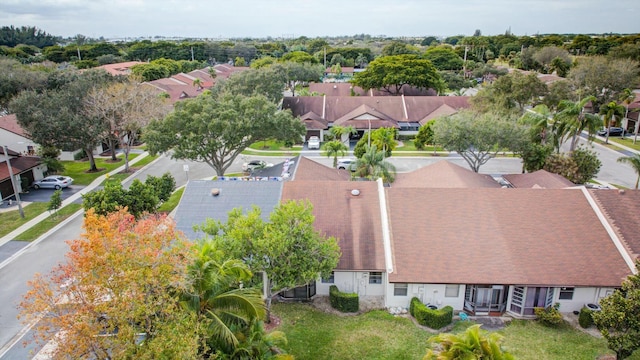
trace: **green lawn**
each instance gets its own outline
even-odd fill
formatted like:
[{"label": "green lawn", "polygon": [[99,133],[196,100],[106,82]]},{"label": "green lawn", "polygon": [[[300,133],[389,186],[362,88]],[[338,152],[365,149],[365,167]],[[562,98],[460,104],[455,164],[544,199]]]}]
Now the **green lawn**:
[{"label": "green lawn", "polygon": [[[426,353],[426,341],[432,334],[419,328],[408,318],[393,316],[384,311],[375,311],[356,316],[339,316],[325,313],[307,304],[291,303],[273,305],[273,313],[282,319],[278,330],[284,331],[288,340],[287,351],[295,356],[296,360],[313,359],[421,359]],[[604,339],[593,337],[567,325],[556,329],[545,327],[534,321],[515,321],[498,332],[505,336],[503,346],[519,360],[539,360],[594,359],[603,354],[611,354]],[[462,326],[455,326],[453,332],[464,331],[468,322],[459,322]],[[632,359],[638,360],[640,354],[633,354]]]},{"label": "green lawn", "polygon": [[183,193],[186,187],[182,187],[174,192],[167,201],[162,204],[158,209],[158,212],[171,212],[178,205]]},{"label": "green lawn", "polygon": [[56,215],[51,215],[42,221],[16,237],[15,240],[26,241],[31,241],[35,240],[42,235],[63,221],[82,208],[81,204],[72,203],[60,209],[59,210]]},{"label": "green lawn", "polygon": [[18,210],[9,211],[0,213],[0,224],[3,224],[0,227],[0,237],[2,237],[21,226],[32,219],[38,216],[48,208],[48,203],[30,203],[29,205],[22,207],[25,215],[24,219],[21,218]]},{"label": "green lawn", "polygon": [[292,147],[286,147],[282,141],[267,140],[265,141],[261,141],[251,144],[248,149],[260,150],[283,151],[293,151],[302,149],[302,145],[295,145]]},{"label": "green lawn", "polygon": [[[89,161],[63,161],[65,169],[63,174],[72,177],[74,180],[74,184],[79,185],[89,185],[94,180],[100,176],[113,170],[125,164],[123,159],[122,161],[122,154],[117,157],[121,160],[114,163],[110,162],[110,158],[95,158],[96,165],[99,170],[98,172],[86,172],[89,168]],[[130,154],[129,159],[130,161],[139,155],[137,154]]]}]

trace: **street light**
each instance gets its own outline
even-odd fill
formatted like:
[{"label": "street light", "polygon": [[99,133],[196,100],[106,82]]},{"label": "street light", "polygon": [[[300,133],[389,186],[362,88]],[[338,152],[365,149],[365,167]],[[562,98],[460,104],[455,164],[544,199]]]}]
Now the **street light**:
[{"label": "street light", "polygon": [[24,212],[21,203],[19,195],[19,192],[16,184],[15,181],[12,168],[10,164],[10,161],[7,145],[3,146],[9,173],[14,192],[18,206],[20,215],[23,218],[25,218]]}]

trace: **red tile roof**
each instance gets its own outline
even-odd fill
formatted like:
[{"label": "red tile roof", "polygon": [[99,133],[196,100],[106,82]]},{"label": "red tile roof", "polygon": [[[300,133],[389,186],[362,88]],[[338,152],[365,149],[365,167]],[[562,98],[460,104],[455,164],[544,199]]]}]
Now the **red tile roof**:
[{"label": "red tile roof", "polygon": [[23,137],[28,137],[28,134],[24,130],[18,123],[17,118],[15,114],[10,114],[8,115],[0,116],[0,128],[10,132],[14,133]]},{"label": "red tile roof", "polygon": [[[342,254],[336,270],[384,271],[385,266],[377,182],[325,181],[293,181],[284,183],[282,197],[283,201],[294,199],[309,199],[314,206],[315,224],[316,229],[328,236],[333,236],[338,239]],[[359,189],[359,196],[352,195],[352,189]]]},{"label": "red tile roof", "polygon": [[520,188],[535,188],[558,189],[575,186],[575,184],[562,176],[557,174],[548,172],[545,170],[539,170],[531,173],[503,175],[503,178],[513,185],[513,187]]},{"label": "red tile roof", "polygon": [[396,179],[390,186],[397,188],[403,187],[404,188],[499,188],[502,186],[489,175],[476,173],[446,160],[441,160],[433,164],[421,168],[408,173],[401,173],[397,174]]},{"label": "red tile roof", "polygon": [[419,189],[387,187],[395,271],[389,275],[390,282],[461,284],[500,284],[566,286],[617,286],[631,272],[589,204],[581,190],[555,189],[540,190],[532,189]]},{"label": "red tile roof", "polygon": [[130,68],[135,65],[142,64],[146,64],[145,62],[136,61],[126,62],[112,64],[108,64],[97,67],[103,69],[112,75],[116,76],[117,75],[129,75],[131,72]]}]

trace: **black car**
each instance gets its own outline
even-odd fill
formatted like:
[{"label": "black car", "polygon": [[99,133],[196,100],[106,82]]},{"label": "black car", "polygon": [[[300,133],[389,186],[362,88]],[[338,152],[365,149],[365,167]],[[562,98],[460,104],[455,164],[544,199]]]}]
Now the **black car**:
[{"label": "black car", "polygon": [[[609,136],[622,136],[623,134],[623,128],[619,127],[610,127],[609,130]],[[602,129],[597,132],[597,134],[600,136],[606,136],[607,134],[607,129]]]}]

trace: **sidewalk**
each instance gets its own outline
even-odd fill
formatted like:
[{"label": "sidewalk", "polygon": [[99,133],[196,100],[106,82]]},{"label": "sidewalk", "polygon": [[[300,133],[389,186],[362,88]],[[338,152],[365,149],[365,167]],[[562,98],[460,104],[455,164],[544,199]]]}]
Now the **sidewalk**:
[{"label": "sidewalk", "polygon": [[[62,202],[61,208],[66,206],[81,198],[83,194],[90,192],[100,185],[104,181],[106,177],[116,174],[124,170],[124,164],[108,173],[104,174],[97,178],[90,184],[80,191],[74,194]],[[0,246],[2,246],[27,230],[50,216],[49,212],[43,212],[43,213],[32,219],[13,231],[9,233],[0,239]],[[133,165],[148,155],[149,153],[145,152],[129,161],[129,166]]]}]

